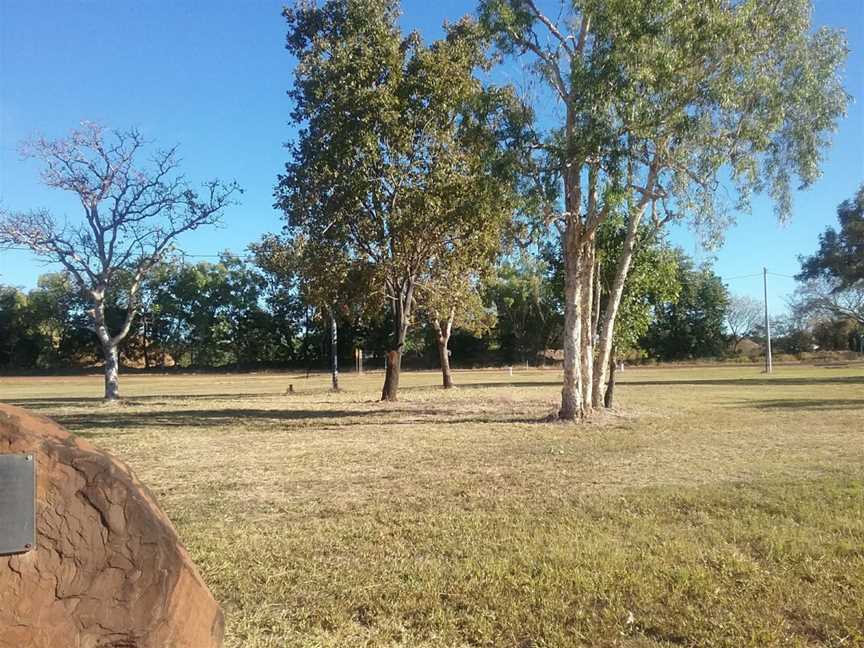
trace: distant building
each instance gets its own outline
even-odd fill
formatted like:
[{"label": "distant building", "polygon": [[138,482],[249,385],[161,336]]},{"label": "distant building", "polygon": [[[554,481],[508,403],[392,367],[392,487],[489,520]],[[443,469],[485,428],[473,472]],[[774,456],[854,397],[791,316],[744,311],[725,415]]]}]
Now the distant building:
[{"label": "distant building", "polygon": [[762,345],[746,337],[737,342],[734,349],[736,353],[744,355],[752,355],[761,352],[762,348]]}]

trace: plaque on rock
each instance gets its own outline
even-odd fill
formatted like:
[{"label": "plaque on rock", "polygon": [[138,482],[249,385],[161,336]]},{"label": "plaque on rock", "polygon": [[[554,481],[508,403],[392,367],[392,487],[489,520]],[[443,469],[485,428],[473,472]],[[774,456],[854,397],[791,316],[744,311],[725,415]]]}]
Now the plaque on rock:
[{"label": "plaque on rock", "polygon": [[0,454],[0,555],[29,552],[35,545],[35,460],[32,454]]}]

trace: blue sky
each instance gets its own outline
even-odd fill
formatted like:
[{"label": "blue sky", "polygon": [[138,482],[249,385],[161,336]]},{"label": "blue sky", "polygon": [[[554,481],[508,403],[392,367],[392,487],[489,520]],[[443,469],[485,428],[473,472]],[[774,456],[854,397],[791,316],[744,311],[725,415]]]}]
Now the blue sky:
[{"label": "blue sky", "polygon": [[[18,142],[35,133],[61,137],[82,120],[97,121],[116,128],[135,126],[162,145],[179,143],[184,172],[194,183],[213,177],[236,179],[245,190],[241,204],[227,212],[221,229],[190,233],[179,244],[189,254],[214,255],[225,248],[238,253],[264,233],[280,229],[279,214],[272,209],[272,186],[287,156],[282,143],[291,139],[289,89],[293,62],[283,46],[285,29],[280,13],[283,3],[260,0],[159,1],[99,0],[0,0],[0,205],[13,210],[45,207],[77,219],[79,206],[66,194],[40,186],[37,164],[19,159]],[[815,24],[845,29],[851,50],[846,72],[846,88],[855,99],[828,155],[823,178],[809,191],[796,194],[794,216],[788,225],[777,224],[769,201],[756,199],[752,213],[740,215],[738,225],[728,232],[725,247],[710,254],[700,250],[685,227],[671,231],[672,240],[701,261],[716,255],[716,270],[727,280],[733,292],[761,297],[761,277],[735,278],[759,272],[764,265],[777,274],[793,275],[798,269],[797,256],[815,250],[818,233],[835,221],[836,205],[852,195],[864,178],[864,21],[863,0],[816,0]],[[438,36],[444,18],[455,19],[474,8],[474,0],[403,0],[403,26],[420,30],[428,39]],[[39,274],[51,270],[24,252],[0,252],[0,283],[32,288]],[[771,276],[769,289],[772,310],[779,311],[794,285],[793,279]],[[503,73],[518,82],[524,74],[516,68]]]}]

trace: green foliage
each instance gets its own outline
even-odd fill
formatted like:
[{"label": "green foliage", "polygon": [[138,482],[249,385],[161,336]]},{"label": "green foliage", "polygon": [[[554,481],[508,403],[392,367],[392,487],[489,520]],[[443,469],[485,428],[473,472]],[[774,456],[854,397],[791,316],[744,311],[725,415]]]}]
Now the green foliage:
[{"label": "green foliage", "polygon": [[726,346],[724,327],[729,296],[725,285],[708,265],[695,269],[691,260],[680,253],[677,262],[677,283],[681,286],[677,301],[655,304],[655,318],[641,342],[651,356],[660,360],[679,360],[723,356]]},{"label": "green foliage", "polygon": [[830,277],[839,281],[837,288],[842,290],[850,287],[857,282],[864,282],[864,184],[858,190],[855,197],[844,202],[837,209],[839,224],[839,231],[829,227],[819,238],[819,249],[815,254],[802,260],[802,272],[798,275],[798,280],[810,280],[822,277]]},{"label": "green foliage", "polygon": [[[98,345],[87,312],[88,305],[68,273],[52,273],[40,276],[36,288],[26,293],[13,287],[0,286],[0,368],[15,369],[58,368],[92,363],[98,355]],[[121,321],[124,315],[120,305],[111,300],[106,305],[106,319],[114,325]]]},{"label": "green foliage", "polygon": [[[683,258],[681,251],[671,248],[659,230],[644,228],[635,247],[634,255],[624,288],[613,332],[613,347],[615,354],[622,357],[631,354],[644,355],[645,351],[640,345],[640,341],[653,321],[657,305],[673,304],[677,299],[680,289],[678,266],[679,260]],[[622,215],[616,214],[598,228],[596,236],[600,286],[600,308],[605,309],[610,288],[614,280],[617,261],[621,254],[626,234],[626,223]],[[564,269],[560,251],[554,245],[547,245],[543,252],[543,257],[551,267],[551,289],[559,311],[563,311],[563,306],[560,302],[564,284]]]},{"label": "green foliage", "polygon": [[24,366],[28,367],[35,366],[38,358],[40,342],[38,335],[28,324],[27,319],[27,296],[15,288],[6,286],[0,286],[0,367]]},{"label": "green foliage", "polygon": [[265,235],[260,241],[249,246],[249,250],[252,254],[252,261],[257,267],[264,282],[264,302],[273,319],[272,328],[274,336],[274,360],[289,361],[296,359],[301,351],[295,338],[301,334],[302,322],[309,306],[303,299],[299,291],[301,281],[297,273],[292,252],[284,237],[276,235]]},{"label": "green foliage", "polygon": [[[837,31],[810,31],[811,0],[789,0],[780,4],[754,0],[651,0],[564,0],[547,16],[534,0],[480,0],[480,22],[506,56],[530,55],[534,71],[545,87],[539,101],[559,100],[561,120],[530,146],[529,157],[540,188],[560,187],[542,207],[539,227],[554,224],[560,234],[565,273],[564,383],[559,417],[575,420],[601,405],[601,392],[614,342],[614,326],[636,236],[647,214],[656,229],[671,221],[690,221],[706,243],[718,243],[732,218],[730,208],[746,209],[753,191],[768,191],[781,219],[791,214],[791,181],[807,186],[817,179],[824,150],[849,99],[841,84],[840,69],[846,57],[845,40]],[[616,265],[620,268],[602,317],[596,356],[586,334],[597,322],[584,262],[594,263],[596,229],[623,208],[627,210],[628,236]],[[733,206],[724,197],[738,196]]]},{"label": "green foliage", "polygon": [[[66,272],[42,275],[37,282],[37,288],[29,293],[28,300],[31,317],[46,341],[40,354],[39,365],[43,367],[59,367],[92,362],[98,355],[97,341],[87,312],[89,305],[80,292],[71,276]],[[120,326],[125,314],[115,298],[108,298],[106,305],[106,319],[113,326]],[[119,276],[117,283],[121,286],[127,282],[127,277]]]},{"label": "green foliage", "polygon": [[289,27],[287,49],[298,58],[291,96],[295,103],[292,119],[301,127],[288,164],[276,187],[276,204],[284,210],[296,246],[309,250],[316,263],[307,264],[304,276],[315,294],[327,294],[326,301],[345,303],[344,291],[334,290],[350,273],[363,278],[365,297],[385,298],[394,309],[393,320],[404,336],[414,303],[425,286],[430,294],[450,284],[447,278],[475,272],[487,265],[498,251],[502,230],[516,199],[508,188],[516,182],[516,165],[508,154],[507,139],[514,131],[510,113],[521,119],[520,106],[511,90],[497,88],[485,89],[474,72],[488,64],[479,28],[467,18],[446,27],[446,37],[426,46],[415,32],[403,37],[397,25],[397,3],[385,0],[330,0],[320,6],[306,1],[284,11]]},{"label": "green foliage", "polygon": [[[659,0],[636,3],[626,0],[566,0],[559,15],[544,16],[531,0],[480,0],[481,22],[505,55],[530,55],[536,72],[567,109],[567,123],[549,133],[538,169],[565,178],[582,173],[583,164],[597,169],[600,207],[610,212],[628,198],[650,197],[668,221],[688,218],[707,240],[717,240],[730,219],[730,208],[745,209],[754,190],[770,193],[781,219],[791,214],[791,182],[807,187],[819,176],[823,154],[838,120],[845,112],[848,96],[841,84],[841,68],[848,52],[842,33],[829,29],[811,30],[811,0],[791,0],[778,4],[758,0],[730,1]],[[725,202],[729,185],[738,190],[734,206]],[[583,209],[582,205],[567,205],[567,209]]]},{"label": "green foliage", "polygon": [[452,316],[452,326],[468,334],[479,337],[490,331],[496,322],[495,311],[483,300],[481,281],[475,276],[465,274],[454,276],[442,276],[437,285],[433,284],[421,291],[419,300],[428,320],[438,320],[440,326],[445,327],[448,319]]},{"label": "green foliage", "polygon": [[[657,230],[646,228],[636,246],[630,269],[626,279],[613,334],[613,347],[616,355],[621,356],[641,351],[639,341],[647,332],[655,316],[655,305],[676,303],[681,288],[678,267],[681,253],[672,249]],[[616,217],[607,221],[597,229],[598,258],[600,266],[601,304],[604,304],[615,277],[616,261],[621,256],[626,234],[626,225],[623,218]]]},{"label": "green foliage", "polygon": [[219,366],[227,364],[249,364],[274,357],[272,345],[278,345],[280,339],[273,329],[271,316],[262,308],[266,284],[261,274],[238,257],[223,252],[218,263],[168,264],[161,266],[145,289],[147,309],[145,314],[151,318],[152,341],[171,353],[177,363],[205,366]]},{"label": "green foliage", "polygon": [[851,320],[834,319],[820,321],[813,328],[813,340],[819,350],[860,351],[859,342],[864,331],[864,327],[858,326]]},{"label": "green foliage", "polygon": [[522,253],[514,259],[504,262],[498,267],[497,274],[487,287],[486,298],[495,309],[497,319],[494,334],[501,360],[510,363],[529,360],[535,362],[537,355],[547,349],[559,346],[562,322],[558,293],[551,275],[554,268],[546,261]]}]

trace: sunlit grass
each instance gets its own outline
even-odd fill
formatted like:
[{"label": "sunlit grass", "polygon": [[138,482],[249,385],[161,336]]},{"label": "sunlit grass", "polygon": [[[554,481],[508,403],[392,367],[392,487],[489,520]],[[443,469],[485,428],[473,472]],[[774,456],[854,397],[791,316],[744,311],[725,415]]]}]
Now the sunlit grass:
[{"label": "sunlit grass", "polygon": [[664,646],[863,645],[864,629],[864,368],[783,368],[768,377],[749,367],[624,371],[618,411],[583,425],[543,422],[556,408],[560,377],[557,371],[457,372],[458,390],[441,391],[436,373],[404,373],[402,401],[390,405],[376,402],[382,375],[342,376],[343,392],[330,394],[326,375],[305,378],[296,374],[128,376],[121,383],[128,400],[118,407],[99,404],[100,378],[0,379],[0,397],[48,415],[127,461],[158,496],[226,612],[229,647],[324,646]]}]

